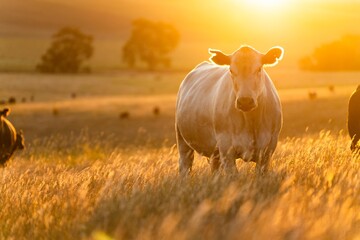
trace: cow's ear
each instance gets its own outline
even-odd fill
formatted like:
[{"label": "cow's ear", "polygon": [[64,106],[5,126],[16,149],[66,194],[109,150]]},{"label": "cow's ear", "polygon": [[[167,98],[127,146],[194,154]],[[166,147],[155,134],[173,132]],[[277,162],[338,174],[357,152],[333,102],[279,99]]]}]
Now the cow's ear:
[{"label": "cow's ear", "polygon": [[216,64],[221,65],[230,65],[230,56],[223,53],[219,50],[211,49],[209,49],[209,53],[213,56],[210,57],[210,61],[211,61]]},{"label": "cow's ear", "polygon": [[266,65],[273,65],[277,64],[278,61],[282,59],[284,51],[283,48],[279,47],[273,47],[264,55],[262,59],[262,63]]}]

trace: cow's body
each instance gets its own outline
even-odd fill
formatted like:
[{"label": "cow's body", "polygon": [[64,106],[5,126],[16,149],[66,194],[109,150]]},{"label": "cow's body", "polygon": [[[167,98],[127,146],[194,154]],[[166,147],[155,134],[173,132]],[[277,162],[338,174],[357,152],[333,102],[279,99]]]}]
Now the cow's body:
[{"label": "cow's body", "polygon": [[349,101],[348,112],[348,128],[349,134],[352,140],[351,149],[353,151],[359,151],[360,149],[360,120],[360,84],[357,89],[351,96]]},{"label": "cow's body", "polygon": [[17,133],[14,127],[11,123],[11,122],[6,119],[6,117],[9,113],[9,109],[5,109],[2,111],[0,111],[0,165],[4,165],[11,157],[13,154],[15,150],[24,148],[24,141],[22,133]]},{"label": "cow's body", "polygon": [[209,62],[204,62],[189,73],[181,84],[176,105],[176,121],[175,125],[180,159],[180,173],[185,173],[191,170],[194,150],[210,159],[212,170],[217,170],[220,165],[227,169],[236,170],[235,159],[241,158],[245,161],[256,161],[260,167],[267,167],[269,159],[276,147],[280,130],[282,125],[282,114],[280,102],[276,89],[265,71],[261,70],[262,88],[261,93],[257,98],[257,107],[249,111],[240,111],[236,107],[237,96],[228,67],[219,66]]}]

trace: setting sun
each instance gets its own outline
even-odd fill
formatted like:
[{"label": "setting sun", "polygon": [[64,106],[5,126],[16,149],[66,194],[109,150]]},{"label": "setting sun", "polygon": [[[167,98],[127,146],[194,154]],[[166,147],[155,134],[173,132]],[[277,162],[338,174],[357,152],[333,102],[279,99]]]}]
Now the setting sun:
[{"label": "setting sun", "polygon": [[247,4],[251,5],[258,8],[266,9],[270,9],[282,7],[288,2],[285,0],[246,0]]}]

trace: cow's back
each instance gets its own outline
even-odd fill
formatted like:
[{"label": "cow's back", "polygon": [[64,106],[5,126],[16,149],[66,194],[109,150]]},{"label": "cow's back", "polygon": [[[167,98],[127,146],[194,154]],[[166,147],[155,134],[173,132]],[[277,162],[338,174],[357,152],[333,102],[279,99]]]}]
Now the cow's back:
[{"label": "cow's back", "polygon": [[215,100],[220,88],[222,80],[227,70],[227,68],[217,66],[208,62],[204,62],[199,65],[188,74],[183,81],[179,89],[176,107],[176,125],[184,140],[193,148],[202,154],[206,156],[210,155],[214,149],[216,145],[213,119],[213,115]]}]

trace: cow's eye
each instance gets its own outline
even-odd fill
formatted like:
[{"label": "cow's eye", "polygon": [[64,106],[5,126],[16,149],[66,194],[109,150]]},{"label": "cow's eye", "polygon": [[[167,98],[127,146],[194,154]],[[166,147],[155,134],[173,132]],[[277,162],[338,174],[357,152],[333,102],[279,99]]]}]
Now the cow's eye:
[{"label": "cow's eye", "polygon": [[259,73],[257,74],[261,73],[262,67],[261,67],[257,69],[256,73]]},{"label": "cow's eye", "polygon": [[236,75],[230,68],[230,71],[231,75],[235,76]]}]

